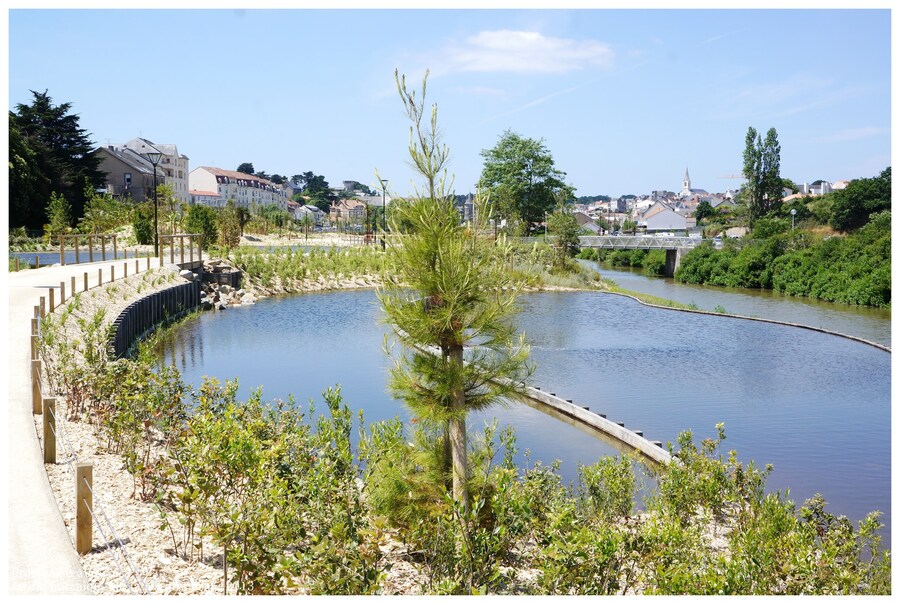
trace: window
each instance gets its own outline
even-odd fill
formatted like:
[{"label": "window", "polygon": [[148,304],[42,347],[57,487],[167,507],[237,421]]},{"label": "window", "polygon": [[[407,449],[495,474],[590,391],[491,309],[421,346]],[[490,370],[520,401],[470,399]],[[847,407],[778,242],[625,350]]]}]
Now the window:
[{"label": "window", "polygon": [[124,174],[124,185],[125,189],[129,189],[131,185],[132,179],[132,173],[128,172],[127,172],[125,173]]}]

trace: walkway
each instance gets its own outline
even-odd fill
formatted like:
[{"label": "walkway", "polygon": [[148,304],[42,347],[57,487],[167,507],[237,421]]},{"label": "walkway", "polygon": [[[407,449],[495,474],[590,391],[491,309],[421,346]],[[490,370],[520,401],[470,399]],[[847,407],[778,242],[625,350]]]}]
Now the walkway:
[{"label": "walkway", "polygon": [[30,368],[30,321],[41,296],[48,297],[48,290],[64,282],[68,285],[72,276],[76,276],[80,291],[83,286],[83,273],[88,272],[89,287],[98,286],[98,269],[102,268],[106,280],[113,265],[121,272],[123,260],[64,266],[53,266],[7,274],[8,307],[7,340],[7,379],[9,388],[7,430],[8,454],[5,466],[8,473],[6,496],[8,500],[8,595],[75,595],[91,593],[72,541],[62,519],[43,464],[43,458],[32,415]]}]

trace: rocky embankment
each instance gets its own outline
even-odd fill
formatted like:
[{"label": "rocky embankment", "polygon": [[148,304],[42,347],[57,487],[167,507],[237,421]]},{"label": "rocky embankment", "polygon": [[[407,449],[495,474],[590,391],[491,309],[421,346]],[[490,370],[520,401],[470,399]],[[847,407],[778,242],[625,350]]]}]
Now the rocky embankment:
[{"label": "rocky embankment", "polygon": [[[203,310],[224,310],[231,306],[248,305],[255,303],[260,295],[248,289],[236,288],[229,284],[220,282],[220,278],[238,271],[221,259],[211,259],[204,262],[203,275],[211,275],[211,282],[204,278],[201,288],[201,294],[200,305]],[[195,274],[185,270],[180,273],[182,277],[188,280],[192,280],[196,278]]]}]

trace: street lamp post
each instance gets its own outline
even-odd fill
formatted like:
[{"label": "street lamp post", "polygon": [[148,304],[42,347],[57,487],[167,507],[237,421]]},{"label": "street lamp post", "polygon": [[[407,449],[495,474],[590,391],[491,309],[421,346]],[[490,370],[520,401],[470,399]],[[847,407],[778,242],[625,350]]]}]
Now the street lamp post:
[{"label": "street lamp post", "polygon": [[795,208],[790,210],[790,213],[792,217],[792,232],[794,229],[794,223],[796,212],[797,212]]},{"label": "street lamp post", "polygon": [[157,167],[163,154],[155,148],[151,147],[153,150],[144,154],[153,167],[154,195],[154,255],[159,258],[158,231],[158,206],[157,183]]},{"label": "street lamp post", "polygon": [[389,181],[386,179],[379,179],[382,185],[383,201],[382,230],[382,246],[383,252],[386,248],[386,243],[385,239],[386,231],[386,185]]}]

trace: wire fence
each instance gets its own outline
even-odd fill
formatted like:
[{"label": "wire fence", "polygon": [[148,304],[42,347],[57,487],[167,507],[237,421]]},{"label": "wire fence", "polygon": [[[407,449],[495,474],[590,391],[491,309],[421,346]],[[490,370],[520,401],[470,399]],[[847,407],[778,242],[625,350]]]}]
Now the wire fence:
[{"label": "wire fence", "polygon": [[[56,408],[56,398],[47,395],[43,377],[48,360],[41,345],[41,335],[42,321],[47,314],[65,302],[66,298],[65,282],[61,282],[59,305],[54,298],[55,288],[50,288],[47,298],[41,296],[31,321],[31,371],[33,406],[33,415],[43,415],[43,427],[41,438],[45,464],[61,465],[74,480],[76,495],[75,549],[79,554],[96,553],[104,549],[110,552],[125,591],[131,594],[149,594],[148,587],[129,553],[125,542],[119,535],[112,520],[95,496],[92,484],[93,465],[89,462],[81,462],[65,430],[66,420],[61,421]],[[93,547],[93,533],[95,528],[103,540],[103,547]],[[99,268],[97,287],[103,285],[103,269]],[[89,289],[88,273],[84,272],[84,292]],[[115,268],[110,266],[109,282],[115,281]],[[70,295],[74,297],[76,281],[72,276]],[[129,274],[127,261],[122,271],[123,279]],[[141,269],[135,260],[135,274]],[[54,393],[66,398],[68,393],[63,392]],[[148,257],[146,267],[148,271],[151,267]]]}]

